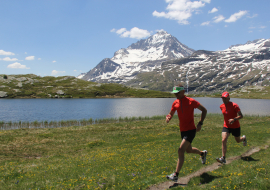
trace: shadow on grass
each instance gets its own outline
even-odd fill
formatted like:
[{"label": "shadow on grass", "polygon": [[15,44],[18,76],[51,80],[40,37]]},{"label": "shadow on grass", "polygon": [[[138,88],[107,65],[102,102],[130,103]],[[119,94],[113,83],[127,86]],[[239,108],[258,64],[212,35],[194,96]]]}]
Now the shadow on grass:
[{"label": "shadow on grass", "polygon": [[184,187],[188,185],[187,184],[175,183],[173,185],[168,188],[172,188],[175,187],[180,186]]},{"label": "shadow on grass", "polygon": [[[200,185],[209,183],[218,178],[223,178],[223,176],[216,176],[210,175],[207,173],[202,173],[204,174],[200,175]],[[187,184],[175,183],[173,185],[168,188],[172,188],[175,187],[180,186],[184,187],[188,185]]]},{"label": "shadow on grass", "polygon": [[247,157],[242,157],[240,158],[244,161],[249,161],[247,162],[252,161],[261,161],[259,159],[255,159],[250,156],[245,156]]},{"label": "shadow on grass", "polygon": [[222,178],[222,176],[217,176],[209,175],[208,173],[204,173],[200,176],[200,180],[201,184],[205,184],[209,183],[218,178]]}]

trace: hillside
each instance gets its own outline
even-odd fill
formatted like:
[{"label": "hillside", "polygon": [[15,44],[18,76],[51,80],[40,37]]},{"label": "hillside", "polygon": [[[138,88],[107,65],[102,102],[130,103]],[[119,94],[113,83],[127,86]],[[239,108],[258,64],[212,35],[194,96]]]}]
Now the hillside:
[{"label": "hillside", "polygon": [[109,83],[111,84],[102,84],[94,82],[85,81],[71,76],[67,76],[55,77],[49,76],[41,77],[33,74],[23,75],[5,75],[1,74],[0,77],[0,98],[116,98],[129,97],[148,98],[152,97],[155,98],[174,97],[173,95],[167,92],[164,92],[127,87],[121,84]]},{"label": "hillside", "polygon": [[88,72],[76,77],[84,80],[102,83],[119,83],[131,87],[162,91],[170,91],[173,86],[181,82],[185,84],[191,94],[211,94],[226,90],[231,91],[249,86],[270,86],[270,39],[260,39],[249,41],[244,44],[233,45],[225,50],[216,51],[198,50],[196,51],[179,42],[176,38],[164,31],[160,31],[147,39],[141,40],[125,49],[118,50],[111,59],[107,58],[102,60],[99,64]]},{"label": "hillside", "polygon": [[248,44],[253,47],[249,50],[242,50],[246,45],[241,45],[242,49],[236,50],[235,47],[224,50],[226,51],[214,52],[201,50],[195,52],[190,56],[171,61],[163,62],[161,68],[158,68],[151,72],[139,73],[136,77],[124,84],[133,87],[147,88],[153,90],[161,90],[166,91],[179,82],[185,83],[193,94],[208,93],[214,93],[225,90],[234,91],[232,90],[240,89],[247,86],[269,86],[270,72],[269,66],[270,62],[270,58],[269,47],[263,47],[268,43],[262,40],[260,41],[261,47],[255,46],[258,41]]},{"label": "hillside", "polygon": [[[229,93],[231,98],[251,99],[270,99],[270,95],[269,90],[270,92],[270,86],[246,86],[232,91],[228,90]],[[205,97],[220,98],[221,94],[224,91],[218,91],[220,92],[211,93],[211,94],[204,92],[203,92],[196,94],[189,93],[188,96],[193,97]]]}]

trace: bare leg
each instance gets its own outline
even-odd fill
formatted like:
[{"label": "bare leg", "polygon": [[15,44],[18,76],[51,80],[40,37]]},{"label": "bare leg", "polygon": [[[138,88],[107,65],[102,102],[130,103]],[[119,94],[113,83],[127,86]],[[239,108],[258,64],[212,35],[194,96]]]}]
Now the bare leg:
[{"label": "bare leg", "polygon": [[192,147],[191,144],[187,147],[186,152],[188,153],[192,153],[202,155],[200,154],[204,153],[195,147]]},{"label": "bare leg", "polygon": [[227,141],[230,134],[231,133],[223,132],[222,133],[222,156],[225,157],[226,156],[227,148]]},{"label": "bare leg", "polygon": [[243,139],[245,138],[238,136],[240,137],[235,137],[236,142],[239,143],[245,140]]},{"label": "bare leg", "polygon": [[188,147],[191,146],[190,142],[184,139],[183,139],[178,150],[178,160],[176,168],[176,172],[179,173],[183,165],[184,161],[184,154]]}]

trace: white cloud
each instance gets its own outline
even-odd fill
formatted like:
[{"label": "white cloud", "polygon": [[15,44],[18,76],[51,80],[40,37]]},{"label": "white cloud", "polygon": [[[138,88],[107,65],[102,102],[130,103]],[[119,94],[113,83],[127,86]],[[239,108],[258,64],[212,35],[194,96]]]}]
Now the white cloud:
[{"label": "white cloud", "polygon": [[154,30],[157,32],[166,31],[163,29],[156,29],[158,30]]},{"label": "white cloud", "polygon": [[6,57],[1,60],[5,61],[17,61],[19,59],[15,58]]},{"label": "white cloud", "polygon": [[249,18],[254,18],[258,16],[258,14],[254,14],[251,16],[246,16]]},{"label": "white cloud", "polygon": [[225,19],[226,18],[222,15],[218,15],[220,16],[217,16],[213,18],[215,20],[212,22],[218,23]]},{"label": "white cloud", "polygon": [[167,12],[157,12],[156,10],[151,14],[154,16],[159,17],[163,17],[172,20],[177,20],[179,24],[189,24],[189,22],[187,20],[191,17],[193,12],[198,13],[198,9],[205,6],[205,3],[210,3],[211,0],[205,0],[193,1],[193,2],[189,0],[166,0],[167,4],[168,3],[170,4],[165,8],[169,11]]},{"label": "white cloud", "polygon": [[256,27],[252,26],[248,28],[251,29],[263,29],[267,27],[265,26],[260,26]]},{"label": "white cloud", "polygon": [[116,31],[117,34],[121,34],[127,31],[126,28],[122,28]]},{"label": "white cloud", "polygon": [[35,58],[35,56],[29,56],[24,59],[26,60],[34,60]]},{"label": "white cloud", "polygon": [[14,63],[9,65],[8,64],[7,68],[18,69],[29,69],[31,68],[27,68],[26,65],[23,65],[17,62]]},{"label": "white cloud", "polygon": [[234,14],[230,16],[230,18],[225,20],[225,22],[231,23],[229,22],[235,22],[249,12],[247,11],[239,11],[239,12]]},{"label": "white cloud", "polygon": [[64,72],[66,71],[61,71],[53,70],[51,74],[52,75],[56,76],[55,75],[66,73]]},{"label": "white cloud", "polygon": [[0,50],[0,55],[15,55],[15,54],[11,52],[7,52],[3,50]]},{"label": "white cloud", "polygon": [[208,11],[208,13],[213,13],[218,11],[218,9],[214,7],[211,11]]},{"label": "white cloud", "polygon": [[57,61],[54,61],[56,60],[52,61],[54,63]]},{"label": "white cloud", "polygon": [[210,25],[210,21],[205,21],[207,22],[204,22],[200,25],[203,26]]},{"label": "white cloud", "polygon": [[143,29],[140,29],[136,27],[133,28],[129,31],[126,30],[126,28],[122,28],[118,30],[115,30],[113,31],[120,35],[120,37],[124,37],[125,38],[129,37],[130,38],[134,38],[139,39],[147,37],[151,35],[151,32],[148,31]]},{"label": "white cloud", "polygon": [[41,60],[41,58],[38,58],[38,60]]}]

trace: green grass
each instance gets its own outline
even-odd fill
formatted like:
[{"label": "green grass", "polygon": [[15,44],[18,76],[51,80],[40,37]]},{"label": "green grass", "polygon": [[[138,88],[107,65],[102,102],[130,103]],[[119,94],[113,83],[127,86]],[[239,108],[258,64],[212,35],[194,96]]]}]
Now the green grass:
[{"label": "green grass", "polygon": [[[142,73],[138,75],[137,79],[134,79],[126,83],[127,87],[121,84],[109,83],[97,83],[89,81],[85,81],[71,76],[65,76],[55,77],[49,76],[41,77],[33,74],[21,75],[8,75],[0,74],[0,92],[6,92],[7,98],[121,98],[126,97],[149,98],[175,98],[173,94],[169,93],[174,85],[178,83],[177,81],[172,81],[171,77],[178,75],[175,71],[170,72],[163,72],[164,76],[157,73]],[[246,86],[235,90],[227,89],[229,91],[232,98],[261,99],[270,99],[270,87],[268,83],[264,82],[263,81],[262,86]],[[189,93],[188,96],[193,97],[219,97],[223,91],[216,90],[218,89],[213,87],[212,91],[197,93],[195,94]],[[202,86],[195,80],[191,80],[190,87],[194,89]],[[138,86],[139,83],[141,88],[132,88],[132,86]],[[225,86],[228,82],[225,81],[221,86]],[[59,90],[63,91],[65,94],[59,94]],[[158,89],[158,91],[154,90],[147,90],[150,89]]]},{"label": "green grass", "polygon": [[24,122],[20,121],[16,122],[8,121],[9,122],[1,121],[0,122],[0,130],[22,129],[29,128],[29,129],[40,128],[55,128],[62,127],[79,126],[83,126],[97,124],[111,123],[126,122],[134,121],[139,120],[147,120],[160,119],[161,116],[157,116],[149,117],[147,116],[143,117],[139,116],[141,117],[127,117],[121,118],[123,117],[115,118],[106,118],[96,119],[94,120],[91,118],[87,120],[86,119],[76,120],[71,120],[51,121],[36,121],[30,122],[28,121]]},{"label": "green grass", "polygon": [[[70,76],[53,77],[49,76],[42,77],[35,75],[31,74],[23,75],[0,75],[0,92],[6,92],[7,98],[118,98],[127,97],[150,98],[163,98],[174,97],[172,93],[151,90],[143,89],[130,88],[121,84],[109,83],[97,83],[89,81],[86,81]],[[64,93],[60,93],[61,90]]]},{"label": "green grass", "polygon": [[[152,185],[166,181],[165,175],[172,173],[175,169],[177,158],[177,150],[181,141],[179,132],[177,116],[173,118],[169,124],[165,124],[165,116],[152,118],[126,121],[124,119],[117,123],[106,123],[83,126],[76,126],[60,128],[23,129],[0,131],[0,188],[5,189],[131,189],[146,189]],[[220,189],[224,188],[233,189],[269,189],[270,168],[269,163],[270,152],[267,148],[245,159],[235,161],[212,172],[206,173],[199,177],[193,178],[185,189]],[[194,146],[202,150],[207,149],[209,153],[206,165],[202,165],[198,155],[187,154],[180,176],[185,176],[215,162],[215,158],[221,155],[221,132],[223,121],[223,116],[219,114],[208,114],[201,132],[198,133],[193,143]],[[238,156],[255,146],[269,145],[270,117],[246,116],[240,121],[242,128],[242,133],[248,137],[248,147],[243,147],[241,143],[236,143],[233,137],[229,137],[227,157]],[[195,115],[195,122],[199,121],[199,115]],[[183,189],[183,187],[178,187],[174,189]]]}]

